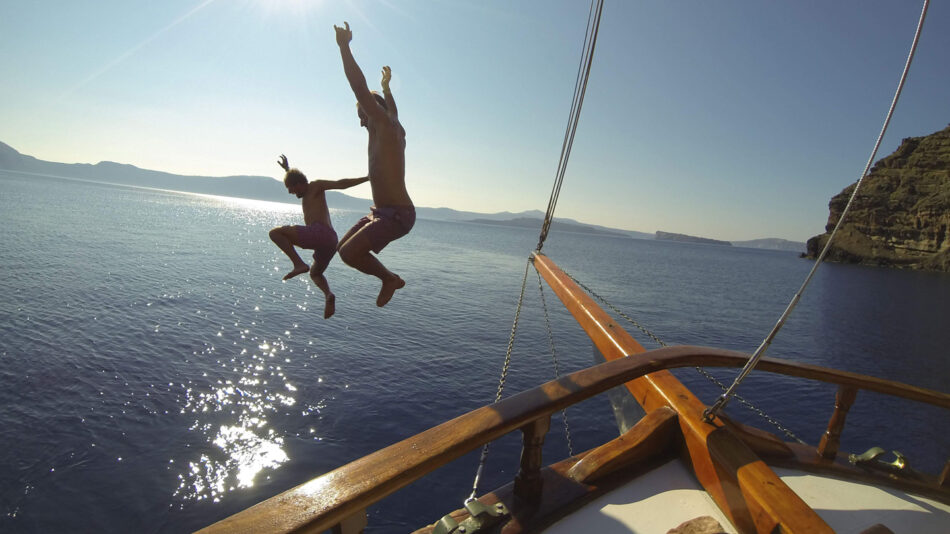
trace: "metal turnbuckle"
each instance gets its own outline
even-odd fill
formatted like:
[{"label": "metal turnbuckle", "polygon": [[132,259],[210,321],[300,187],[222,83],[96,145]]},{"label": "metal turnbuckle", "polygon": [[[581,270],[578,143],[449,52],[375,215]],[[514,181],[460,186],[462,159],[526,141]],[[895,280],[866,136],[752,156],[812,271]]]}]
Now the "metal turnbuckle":
[{"label": "metal turnbuckle", "polygon": [[459,523],[449,515],[442,517],[433,530],[433,534],[476,534],[482,532],[486,532],[507,517],[509,513],[507,507],[502,503],[497,503],[492,506],[488,506],[475,499],[470,499],[465,502],[464,506],[471,516]]}]

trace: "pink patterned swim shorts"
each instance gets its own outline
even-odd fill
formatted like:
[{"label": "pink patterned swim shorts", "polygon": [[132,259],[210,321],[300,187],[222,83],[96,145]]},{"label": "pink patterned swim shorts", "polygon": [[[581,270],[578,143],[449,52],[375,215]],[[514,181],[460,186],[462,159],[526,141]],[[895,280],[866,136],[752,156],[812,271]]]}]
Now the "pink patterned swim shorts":
[{"label": "pink patterned swim shorts", "polygon": [[315,250],[313,256],[315,262],[314,266],[320,274],[324,271],[336,252],[338,240],[336,232],[332,229],[320,223],[313,223],[307,226],[299,225],[295,226],[298,241],[297,245],[302,248]]},{"label": "pink patterned swim shorts", "polygon": [[353,227],[350,232],[362,229],[368,236],[372,245],[372,250],[377,254],[389,243],[408,234],[414,225],[416,214],[413,206],[393,206],[379,207],[373,206],[370,213],[359,220]]}]

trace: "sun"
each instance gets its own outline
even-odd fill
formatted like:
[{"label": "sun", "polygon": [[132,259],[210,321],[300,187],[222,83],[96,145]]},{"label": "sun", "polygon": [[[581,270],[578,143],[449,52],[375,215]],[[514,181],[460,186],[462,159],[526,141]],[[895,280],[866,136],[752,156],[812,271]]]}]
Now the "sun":
[{"label": "sun", "polygon": [[305,15],[320,7],[324,4],[323,0],[253,0],[253,3],[260,9],[264,11],[266,15],[293,16]]}]

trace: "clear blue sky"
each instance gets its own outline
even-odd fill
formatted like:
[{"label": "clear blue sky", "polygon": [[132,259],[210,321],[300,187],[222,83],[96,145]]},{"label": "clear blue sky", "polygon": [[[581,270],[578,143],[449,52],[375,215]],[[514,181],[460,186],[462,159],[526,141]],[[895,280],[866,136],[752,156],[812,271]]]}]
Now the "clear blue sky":
[{"label": "clear blue sky", "polygon": [[[71,1],[0,2],[0,141],[36,158],[70,163],[109,160],[180,174],[218,176],[245,174],[279,177],[274,157],[283,152],[311,178],[355,177],[366,173],[366,142],[342,68],[332,26],[349,20],[354,36],[351,49],[374,89],[382,66],[393,67],[392,86],[407,133],[407,181],[416,205],[486,212],[545,209],[552,184],[570,107],[589,7],[585,0],[255,0]],[[824,229],[829,198],[859,177],[892,98],[919,15],[920,3],[908,0],[708,1],[674,2],[607,0],[586,101],[556,215],[586,222],[646,232],[661,230],[729,240],[776,237],[802,241]],[[917,57],[879,158],[893,151],[903,137],[929,135],[950,123],[950,1],[933,2]],[[368,198],[368,185],[350,191]]]}]

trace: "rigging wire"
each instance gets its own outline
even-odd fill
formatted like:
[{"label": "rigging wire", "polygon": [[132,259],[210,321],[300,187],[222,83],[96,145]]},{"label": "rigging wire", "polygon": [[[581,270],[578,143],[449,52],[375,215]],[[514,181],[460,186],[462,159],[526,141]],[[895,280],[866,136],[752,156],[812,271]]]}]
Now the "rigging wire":
[{"label": "rigging wire", "polygon": [[798,303],[803,293],[826,256],[836,235],[843,223],[875,158],[885,133],[888,127],[902,91],[918,45],[923,26],[929,6],[930,0],[924,0],[923,5],[914,37],[900,80],[881,130],[862,173],[855,185],[851,195],[834,228],[814,264],[797,293],[793,297],[785,310],[764,340],[750,358],[733,383],[719,398],[712,407],[705,410],[703,417],[706,422],[711,421],[728,403],[735,394],[735,390],[756,365],[772,342],[774,338]]},{"label": "rigging wire", "polygon": [[560,155],[554,183],[545,216],[542,226],[536,251],[540,251],[548,234],[568,163],[585,95],[598,34],[603,6],[603,0],[592,0],[589,14],[584,47],[575,82],[574,95]]},{"label": "rigging wire", "polygon": [[[501,400],[511,362],[511,357],[524,298],[528,271],[531,261],[529,258],[526,262],[525,269],[518,302],[507,347],[506,354],[494,402],[495,404]],[[487,459],[490,444],[486,443],[483,448],[481,453],[479,462],[474,480],[471,495],[464,501],[467,503],[475,500],[481,478]]]},{"label": "rigging wire", "polygon": [[[541,249],[546,238],[553,216],[574,138],[588,80],[603,8],[603,0],[592,0],[588,18],[584,49],[576,77],[574,95],[555,180],[539,239],[537,251]],[[526,264],[520,295],[495,400],[496,404],[501,399],[511,361],[511,355],[523,302],[528,270],[531,263],[530,258]],[[474,501],[487,458],[489,447],[486,443],[482,450],[471,493],[465,502]],[[573,453],[568,424],[565,411],[564,418],[569,450]],[[555,373],[559,371],[555,353],[554,357]],[[553,351],[553,337],[551,341]]]}]

